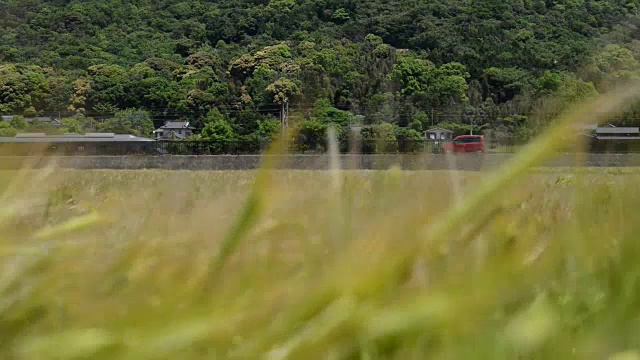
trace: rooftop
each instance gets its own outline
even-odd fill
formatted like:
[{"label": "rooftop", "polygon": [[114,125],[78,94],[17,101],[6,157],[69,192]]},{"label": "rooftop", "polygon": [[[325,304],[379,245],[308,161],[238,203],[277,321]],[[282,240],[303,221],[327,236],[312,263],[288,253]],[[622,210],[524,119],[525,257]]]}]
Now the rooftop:
[{"label": "rooftop", "polygon": [[600,127],[596,129],[595,130],[596,134],[640,134],[640,128],[636,127]]},{"label": "rooftop", "polygon": [[453,131],[441,128],[435,127],[430,129],[429,129],[424,132],[426,133],[439,131],[440,132],[444,132],[453,133]]},{"label": "rooftop", "polygon": [[626,140],[624,141],[633,140],[640,140],[640,136],[607,136],[603,137],[597,136],[594,138],[597,140]]},{"label": "rooftop", "polygon": [[159,129],[184,129],[186,128],[193,129],[195,128],[189,126],[190,123],[187,121],[168,121]]}]

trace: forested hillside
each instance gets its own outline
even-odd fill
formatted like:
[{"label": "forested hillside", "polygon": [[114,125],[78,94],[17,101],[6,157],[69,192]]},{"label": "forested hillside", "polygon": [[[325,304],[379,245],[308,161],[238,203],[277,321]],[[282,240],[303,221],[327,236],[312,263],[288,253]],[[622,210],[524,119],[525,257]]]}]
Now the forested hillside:
[{"label": "forested hillside", "polygon": [[[452,127],[499,127],[523,137],[545,119],[527,117],[539,108],[558,109],[558,105],[603,91],[617,78],[635,77],[640,67],[639,0],[270,0],[181,1],[177,0],[5,0],[0,2],[0,114],[77,116],[81,127],[88,125],[87,118],[105,119],[135,108],[155,120],[188,119],[200,130],[208,125],[207,133],[228,136],[264,135],[275,129],[272,119],[278,116],[283,101],[289,104],[292,125],[303,123],[306,132],[321,132],[328,122],[343,124],[360,120],[367,124],[386,122],[418,131],[434,124]],[[78,121],[67,120],[67,124],[78,125]]]}]

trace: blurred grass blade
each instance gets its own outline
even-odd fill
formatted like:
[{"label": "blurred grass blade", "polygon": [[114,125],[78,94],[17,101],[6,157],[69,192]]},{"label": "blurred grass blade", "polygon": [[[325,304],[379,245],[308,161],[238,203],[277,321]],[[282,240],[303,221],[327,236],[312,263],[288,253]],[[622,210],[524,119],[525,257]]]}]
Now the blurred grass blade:
[{"label": "blurred grass blade", "polygon": [[285,149],[288,144],[286,137],[282,137],[280,141],[276,140],[273,142],[271,147],[263,157],[263,163],[257,174],[254,182],[248,197],[229,231],[223,239],[219,247],[218,253],[209,266],[208,274],[207,289],[215,281],[220,273],[229,257],[234,253],[243,238],[257,222],[263,209],[265,199],[264,195],[270,186],[270,176],[269,172],[277,166],[277,157],[273,155],[283,155]]},{"label": "blurred grass blade", "polygon": [[106,220],[99,213],[90,213],[90,214],[74,218],[71,219],[61,224],[47,227],[35,233],[34,238],[42,240],[49,239],[59,236],[85,230],[94,226]]},{"label": "blurred grass blade", "polygon": [[117,345],[120,341],[108,332],[100,329],[84,329],[80,330],[65,331],[61,333],[44,337],[36,338],[23,342],[19,348],[18,352],[23,359],[44,359],[75,360],[95,358],[98,354]]}]

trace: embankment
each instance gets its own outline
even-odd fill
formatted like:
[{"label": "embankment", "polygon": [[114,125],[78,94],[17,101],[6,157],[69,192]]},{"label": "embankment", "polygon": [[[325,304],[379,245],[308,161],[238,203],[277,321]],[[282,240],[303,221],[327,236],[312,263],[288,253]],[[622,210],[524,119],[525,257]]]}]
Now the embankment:
[{"label": "embankment", "polygon": [[[74,169],[157,169],[180,170],[248,170],[260,167],[264,158],[258,155],[230,155],[226,156],[67,156],[38,158],[32,157],[0,157],[0,169],[18,169],[26,166],[40,168],[47,166]],[[407,170],[441,170],[452,169],[474,171],[497,168],[514,155],[510,154],[460,155],[449,157],[442,155],[384,155],[363,154],[359,155],[340,155],[342,169],[387,169],[395,165]],[[329,159],[327,155],[282,155],[273,159],[280,169],[320,170],[329,168]],[[588,167],[640,167],[640,154],[585,154],[584,165]],[[576,164],[576,155],[561,155],[544,165],[552,167],[570,167]]]}]

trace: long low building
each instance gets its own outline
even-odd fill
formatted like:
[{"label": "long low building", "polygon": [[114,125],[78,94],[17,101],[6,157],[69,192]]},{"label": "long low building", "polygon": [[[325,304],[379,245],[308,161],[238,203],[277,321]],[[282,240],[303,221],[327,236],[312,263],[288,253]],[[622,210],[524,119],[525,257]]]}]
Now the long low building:
[{"label": "long low building", "polygon": [[4,154],[19,155],[23,155],[29,153],[51,153],[67,155],[78,155],[82,154],[93,155],[124,155],[140,153],[143,154],[154,153],[156,140],[127,134],[100,133],[49,135],[42,133],[21,133],[13,137],[0,137],[0,153]]},{"label": "long low building", "polygon": [[49,135],[42,133],[20,133],[13,137],[0,137],[0,143],[57,143],[80,142],[152,142],[156,140],[126,134],[102,133],[71,134],[53,135]]}]

